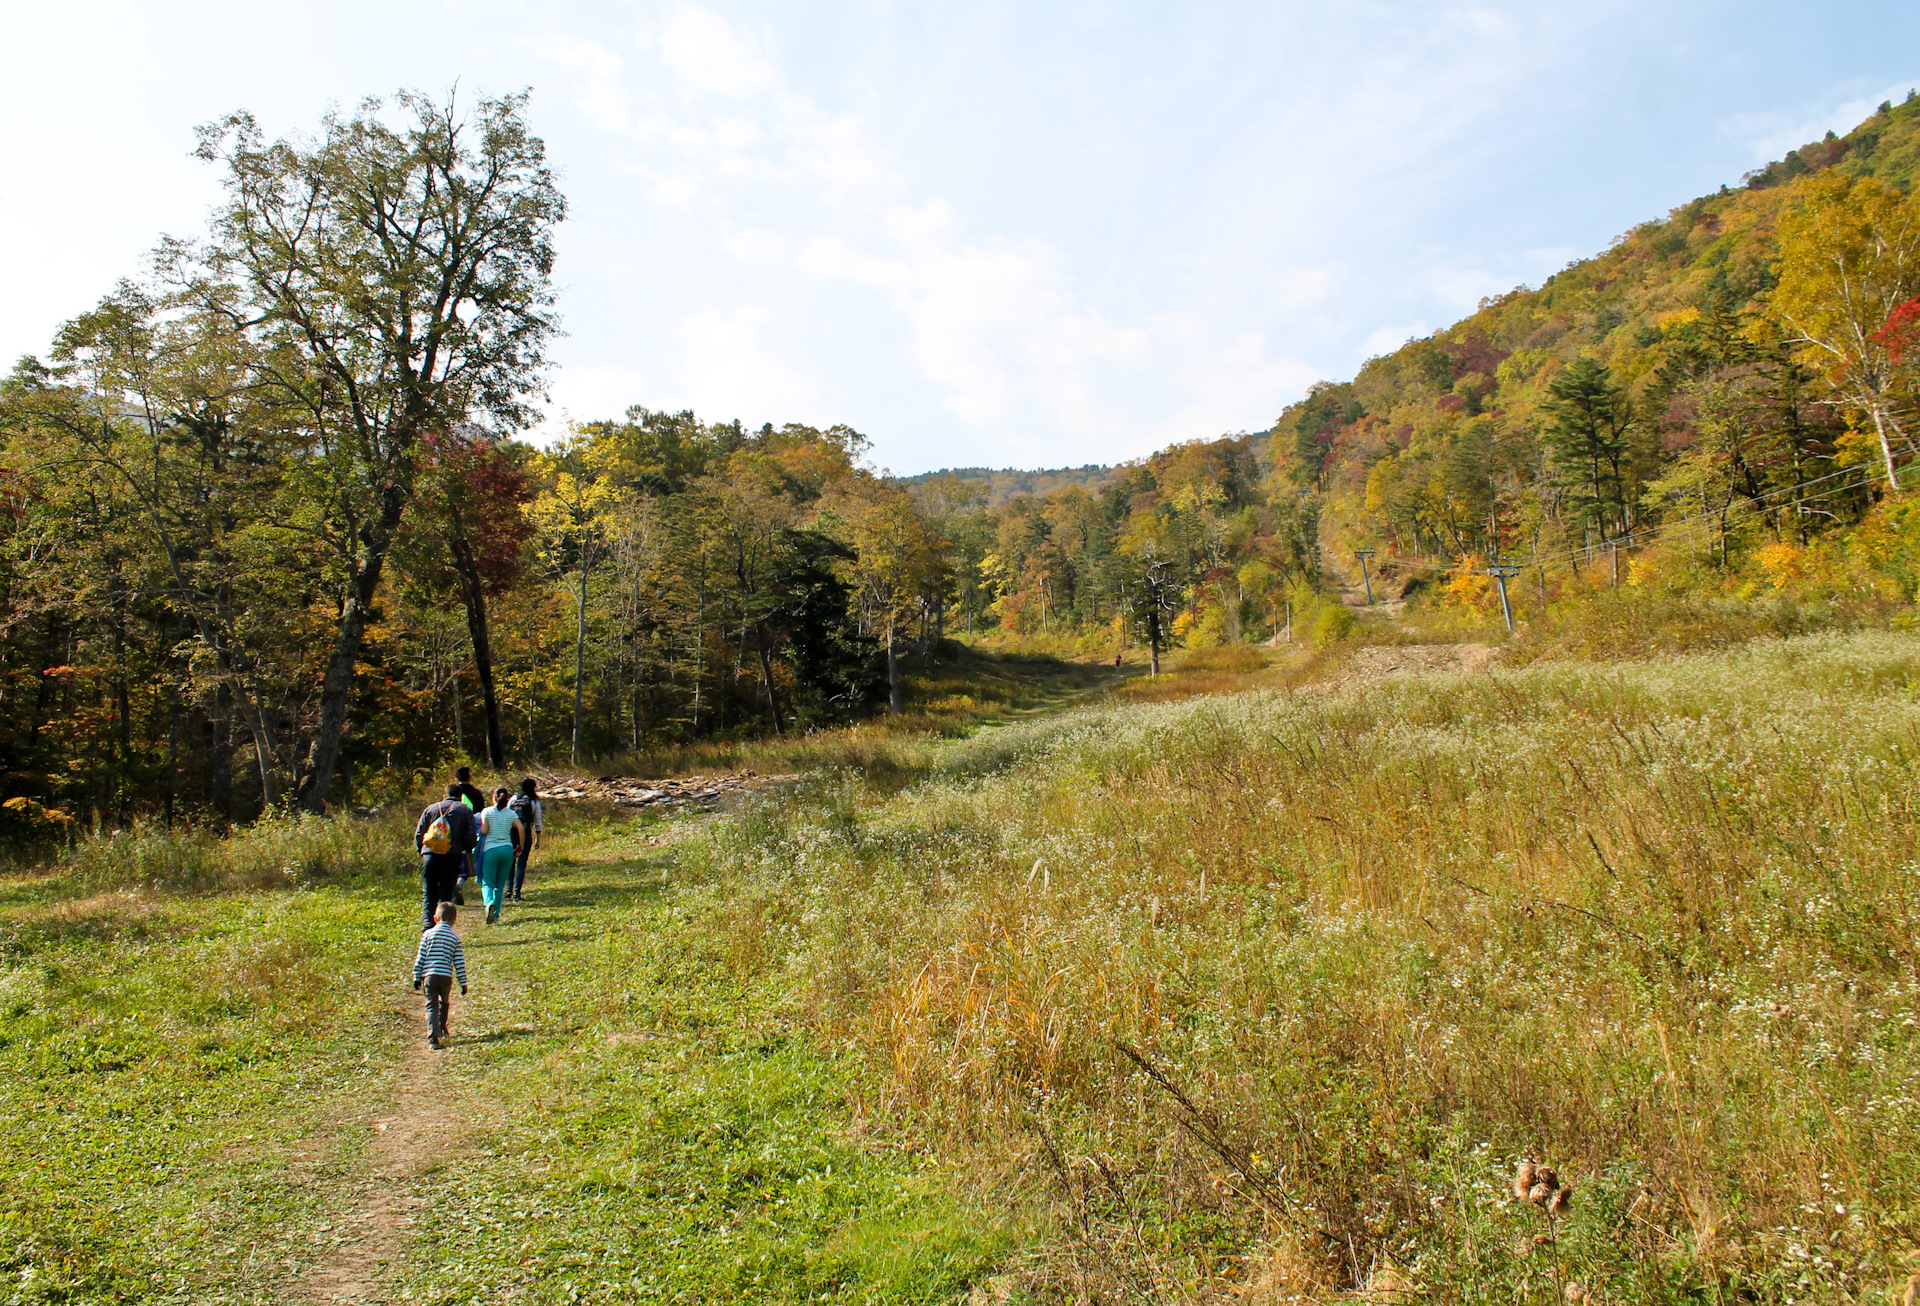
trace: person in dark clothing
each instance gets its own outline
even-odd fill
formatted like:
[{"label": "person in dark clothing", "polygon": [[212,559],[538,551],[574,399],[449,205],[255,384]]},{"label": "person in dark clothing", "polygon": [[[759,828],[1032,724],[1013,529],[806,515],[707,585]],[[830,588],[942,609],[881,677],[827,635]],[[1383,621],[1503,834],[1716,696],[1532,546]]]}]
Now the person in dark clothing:
[{"label": "person in dark clothing", "polygon": [[[416,826],[415,845],[420,856],[423,893],[422,931],[433,928],[435,911],[440,902],[453,900],[457,882],[476,841],[475,817],[457,792],[457,785],[449,784],[446,798],[425,808]],[[441,851],[430,846],[429,834],[440,819],[446,820],[449,847]]]},{"label": "person in dark clothing", "polygon": [[454,782],[448,789],[449,796],[463,800],[471,812],[477,813],[489,805],[489,799],[480,789],[473,785],[470,767],[463,765],[455,769]]},{"label": "person in dark clothing", "polygon": [[[449,790],[450,796],[459,798],[476,817],[476,830],[478,816],[489,804],[489,798],[472,783],[471,767],[462,765],[455,769],[453,785]],[[474,848],[469,848],[463,856],[461,879],[478,877],[478,869]]]}]

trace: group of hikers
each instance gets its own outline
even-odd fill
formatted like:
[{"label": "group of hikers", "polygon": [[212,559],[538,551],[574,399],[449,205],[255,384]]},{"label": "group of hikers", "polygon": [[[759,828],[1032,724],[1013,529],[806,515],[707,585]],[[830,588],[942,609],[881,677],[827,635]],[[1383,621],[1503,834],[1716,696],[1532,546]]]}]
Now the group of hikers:
[{"label": "group of hikers", "polygon": [[458,767],[444,797],[426,807],[417,824],[413,842],[421,859],[422,895],[422,934],[414,968],[414,989],[425,991],[430,1046],[438,1050],[446,1045],[451,989],[457,977],[462,995],[468,990],[463,946],[453,927],[464,899],[460,888],[468,878],[478,881],[488,924],[499,922],[505,903],[523,901],[528,862],[543,833],[543,810],[533,778],[522,779],[516,792],[504,786],[496,788],[491,801],[472,783],[470,767]]}]

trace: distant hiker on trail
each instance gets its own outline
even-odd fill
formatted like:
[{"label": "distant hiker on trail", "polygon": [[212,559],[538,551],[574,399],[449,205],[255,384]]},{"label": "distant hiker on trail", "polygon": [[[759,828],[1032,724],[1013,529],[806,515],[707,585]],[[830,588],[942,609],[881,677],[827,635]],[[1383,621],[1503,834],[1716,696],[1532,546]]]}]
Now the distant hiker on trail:
[{"label": "distant hiker on trail", "polygon": [[[462,765],[455,769],[453,785],[449,790],[450,796],[459,798],[476,817],[488,804],[485,794],[472,784],[471,767]],[[477,845],[465,856],[462,874],[463,878],[471,878],[477,876],[479,851]]]},{"label": "distant hiker on trail", "polygon": [[419,992],[424,987],[429,1028],[428,1044],[435,1049],[443,1048],[447,1040],[452,984],[457,976],[462,996],[466,995],[468,987],[463,945],[452,927],[457,918],[457,909],[452,902],[440,902],[436,909],[437,922],[420,939],[413,976],[413,988]]},{"label": "distant hiker on trail", "polygon": [[471,768],[465,765],[456,768],[453,782],[448,791],[450,796],[460,798],[467,806],[469,811],[476,814],[489,804],[484,792],[472,784]]},{"label": "distant hiker on trail", "polygon": [[519,793],[512,798],[510,805],[518,818],[525,836],[518,846],[509,896],[515,902],[523,901],[523,890],[530,852],[538,848],[543,830],[543,807],[538,797],[534,778],[526,777],[520,783]]},{"label": "distant hiker on trail", "polygon": [[480,880],[487,924],[499,920],[501,907],[513,875],[519,848],[527,836],[517,816],[509,805],[510,791],[503,786],[495,790],[494,805],[482,810],[479,818],[485,837],[480,863]]},{"label": "distant hiker on trail", "polygon": [[475,840],[474,815],[456,793],[457,786],[449,784],[446,798],[427,806],[416,825],[415,844],[422,858],[421,871],[423,886],[422,931],[430,930],[433,925],[433,915],[438,904],[454,899],[457,882]]}]

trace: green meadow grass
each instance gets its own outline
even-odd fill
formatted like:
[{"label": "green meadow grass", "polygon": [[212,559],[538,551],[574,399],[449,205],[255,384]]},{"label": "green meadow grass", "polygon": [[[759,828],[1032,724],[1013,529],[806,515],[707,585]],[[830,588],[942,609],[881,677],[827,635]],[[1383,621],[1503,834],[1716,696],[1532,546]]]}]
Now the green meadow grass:
[{"label": "green meadow grass", "polygon": [[[572,834],[557,828],[533,875],[533,898],[494,928],[464,918],[473,992],[455,1000],[455,1045],[442,1059],[433,1110],[452,1110],[458,1126],[446,1154],[419,1167],[400,1196],[418,1211],[405,1256],[388,1270],[396,1301],[946,1302],[1000,1256],[1009,1235],[990,1218],[957,1202],[923,1157],[866,1145],[850,1116],[842,1062],[772,1012],[774,993],[745,979],[686,920],[707,907],[670,880],[631,826],[575,821]],[[273,874],[275,890],[99,889],[109,859],[86,848],[65,874],[0,882],[0,1235],[0,1302],[17,1303],[284,1301],[355,1232],[374,1120],[421,1108],[395,1096],[399,1058],[423,1030],[408,980],[417,920],[416,883],[374,834],[312,827],[323,849],[293,859],[319,878]],[[202,851],[189,883],[251,878],[230,850]],[[387,872],[328,866],[320,853],[351,834]],[[132,863],[150,885],[173,845],[154,833]]]},{"label": "green meadow grass", "polygon": [[536,868],[531,900],[509,910],[501,926],[466,930],[476,986],[470,1002],[457,1002],[451,1071],[466,1083],[472,1155],[450,1159],[422,1189],[433,1215],[402,1280],[411,1298],[424,1301],[635,1302],[951,1302],[1002,1254],[1010,1238],[995,1217],[958,1201],[924,1157],[865,1145],[851,1125],[844,1067],[775,1011],[779,991],[740,973],[714,937],[691,924],[712,905],[668,876],[670,853],[608,858],[605,845],[633,838],[605,829],[576,837],[567,856]]},{"label": "green meadow grass", "polygon": [[[714,906],[700,927],[786,991],[793,1019],[861,1057],[860,1110],[882,1131],[994,1186],[1044,1230],[1005,1263],[1004,1280],[1035,1301],[1403,1299],[1548,1303],[1573,1290],[1617,1302],[1898,1301],[1920,1248],[1920,640],[1862,633],[1763,641],[1722,654],[1384,680],[1336,691],[1260,692],[1070,712],[943,746],[917,785],[876,790],[848,771],[702,832],[680,856]],[[1508,1192],[1515,1162],[1531,1154],[1574,1185],[1573,1211],[1554,1221]]]},{"label": "green meadow grass", "polygon": [[12,1302],[259,1301],[321,1249],[316,1230],[364,1146],[364,1131],[339,1127],[389,1084],[396,1046],[378,1034],[380,1011],[364,978],[391,967],[396,948],[385,885],[196,897],[140,891],[94,892],[58,878],[0,884],[0,1174],[0,1299]]}]

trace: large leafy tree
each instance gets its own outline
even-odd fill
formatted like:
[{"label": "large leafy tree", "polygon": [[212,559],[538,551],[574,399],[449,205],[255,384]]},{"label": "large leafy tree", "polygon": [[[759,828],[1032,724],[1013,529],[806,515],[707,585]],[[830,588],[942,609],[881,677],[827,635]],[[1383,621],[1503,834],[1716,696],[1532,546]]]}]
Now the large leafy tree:
[{"label": "large leafy tree", "polygon": [[266,141],[251,115],[235,113],[201,130],[198,155],[223,167],[226,194],[205,243],[167,245],[162,264],[181,301],[218,316],[258,343],[258,385],[304,439],[294,470],[302,500],[313,507],[313,530],[328,552],[334,614],[312,736],[298,776],[300,801],[311,810],[325,809],[345,733],[355,666],[384,567],[419,481],[425,439],[467,423],[498,433],[527,426],[555,321],[551,308],[552,234],[566,207],[546,165],[543,143],[526,129],[524,95],[480,100],[468,116],[417,93],[401,93],[390,106],[370,99],[351,115],[329,115],[318,138]]},{"label": "large leafy tree", "polygon": [[1898,489],[1894,437],[1905,439],[1891,402],[1898,343],[1885,332],[1894,311],[1920,293],[1920,207],[1898,189],[1871,178],[1850,179],[1830,172],[1806,182],[1802,201],[1780,218],[1778,280],[1769,306],[1802,356],[1830,378],[1844,403],[1866,415],[1875,430],[1888,487]]}]

